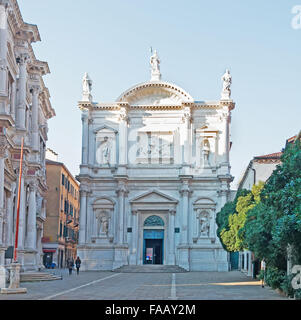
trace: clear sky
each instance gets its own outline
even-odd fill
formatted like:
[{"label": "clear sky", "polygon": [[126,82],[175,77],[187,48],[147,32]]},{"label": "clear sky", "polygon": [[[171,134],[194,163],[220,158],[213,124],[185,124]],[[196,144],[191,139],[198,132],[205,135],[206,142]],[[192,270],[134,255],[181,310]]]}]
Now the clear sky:
[{"label": "clear sky", "polygon": [[51,101],[57,116],[49,122],[49,137],[48,146],[59,154],[59,161],[64,162],[74,175],[78,175],[81,158],[81,113],[76,104],[81,98],[81,85],[84,72],[88,72],[93,81],[93,97],[95,102],[114,102],[120,94],[132,86],[150,79],[149,59],[151,46],[158,51],[161,61],[162,80],[175,83],[191,94],[195,100],[219,100],[222,86],[221,77],[228,67],[233,77],[232,97],[237,103],[232,115],[231,134],[232,147],[231,156],[232,173],[235,177],[232,189],[236,185],[243,171],[254,156],[278,152],[284,147],[286,139],[298,133],[301,128],[301,30],[292,29],[291,22],[294,16],[291,9],[296,5],[301,4],[301,0],[209,0],[109,0],[90,0],[86,1],[72,0],[18,0],[25,22],[38,25],[42,41],[33,45],[37,58],[49,62],[51,73],[43,79],[51,94]]}]

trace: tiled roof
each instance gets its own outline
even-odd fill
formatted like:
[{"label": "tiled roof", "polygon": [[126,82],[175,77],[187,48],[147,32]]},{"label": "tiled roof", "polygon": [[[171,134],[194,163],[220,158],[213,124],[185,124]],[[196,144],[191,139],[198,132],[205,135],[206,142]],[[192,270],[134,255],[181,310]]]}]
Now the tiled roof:
[{"label": "tiled roof", "polygon": [[278,153],[274,153],[266,155],[258,156],[254,157],[254,159],[280,159],[283,153],[281,152],[276,152]]}]

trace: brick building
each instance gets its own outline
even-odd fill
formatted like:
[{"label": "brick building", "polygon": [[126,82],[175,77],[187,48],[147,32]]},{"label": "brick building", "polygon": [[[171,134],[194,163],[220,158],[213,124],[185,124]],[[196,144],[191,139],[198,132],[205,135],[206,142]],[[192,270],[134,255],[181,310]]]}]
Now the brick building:
[{"label": "brick building", "polygon": [[47,216],[44,228],[44,236],[42,240],[43,244],[43,254],[44,252],[43,262],[45,266],[50,263],[55,263],[57,267],[65,267],[66,261],[69,257],[76,258],[77,250],[78,229],[79,207],[79,185],[75,179],[64,164],[53,160],[55,160],[57,155],[49,149],[47,151],[46,168],[48,192],[47,193],[47,203],[46,214]]}]

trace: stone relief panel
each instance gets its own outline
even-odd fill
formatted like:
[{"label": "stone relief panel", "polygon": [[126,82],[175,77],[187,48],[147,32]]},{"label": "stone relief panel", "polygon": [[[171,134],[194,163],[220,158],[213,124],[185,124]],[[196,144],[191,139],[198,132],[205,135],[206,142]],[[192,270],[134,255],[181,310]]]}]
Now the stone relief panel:
[{"label": "stone relief panel", "polygon": [[137,135],[137,154],[136,163],[141,164],[172,164],[174,161],[174,137],[172,132],[139,132]]},{"label": "stone relief panel", "polygon": [[116,163],[116,135],[115,131],[112,130],[107,128],[103,128],[96,133],[96,160],[97,164],[104,166],[108,166],[115,165]]}]

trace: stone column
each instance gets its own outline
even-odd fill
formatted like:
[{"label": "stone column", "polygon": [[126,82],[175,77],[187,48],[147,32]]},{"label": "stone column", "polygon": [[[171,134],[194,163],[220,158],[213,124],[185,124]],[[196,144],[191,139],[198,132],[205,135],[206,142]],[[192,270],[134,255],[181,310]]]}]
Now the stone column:
[{"label": "stone column", "polygon": [[32,129],[31,127],[32,133],[32,150],[38,152],[39,150],[39,125],[38,121],[39,109],[39,100],[40,86],[36,85],[35,85],[31,87],[32,99]]},{"label": "stone column", "polygon": [[36,256],[37,266],[39,269],[43,269],[44,268],[43,263],[43,254],[42,243],[43,231],[43,227],[41,227],[37,226],[37,242],[36,246],[37,252]]},{"label": "stone column", "polygon": [[180,192],[182,196],[182,214],[181,237],[181,244],[187,244],[188,242],[188,224],[189,198],[190,192],[188,184],[188,181],[185,181]]},{"label": "stone column", "polygon": [[[17,187],[20,188],[20,204],[19,219],[19,223],[18,242],[18,249],[20,250],[24,249],[25,225],[25,212],[26,198],[24,184],[24,178],[25,174],[23,170],[21,177],[21,182],[20,186]],[[16,218],[17,216],[17,204],[16,206]],[[17,172],[19,176],[19,168],[17,171]]]},{"label": "stone column", "polygon": [[124,244],[124,229],[125,209],[125,199],[127,192],[127,191],[124,185],[122,184],[121,183],[118,189],[116,192],[118,196],[118,211],[117,230],[117,244]]},{"label": "stone column", "polygon": [[27,85],[27,63],[29,60],[29,56],[26,54],[21,54],[19,58],[19,96],[17,109],[16,120],[16,125],[18,129],[25,130],[25,126],[26,106],[26,97],[27,91],[26,93]]},{"label": "stone column", "polygon": [[189,205],[189,196],[191,192],[190,191],[188,183],[188,180],[184,180],[182,188],[180,192],[182,196],[182,202],[181,233],[180,244],[178,248],[179,252],[179,266],[183,268],[188,271],[189,271],[189,255],[188,234],[188,227]]},{"label": "stone column", "polygon": [[93,119],[89,119],[88,122],[88,157],[88,161],[89,165],[94,165],[96,152],[95,149],[95,135],[93,131]]},{"label": "stone column", "polygon": [[7,204],[8,220],[8,224],[7,228],[8,232],[8,245],[12,246],[14,243],[13,234],[14,236],[13,223],[14,214],[13,211],[13,203],[16,185],[14,182],[11,186],[11,191],[7,200]]},{"label": "stone column", "polygon": [[132,213],[132,236],[131,240],[132,240],[130,260],[130,265],[137,265],[137,251],[138,245],[137,247],[138,235],[138,211],[133,210]]},{"label": "stone column", "polygon": [[221,173],[224,174],[228,174],[230,173],[229,156],[229,148],[230,144],[229,137],[230,139],[229,132],[229,127],[230,117],[228,109],[228,107],[224,107],[223,113],[222,115],[223,127],[223,131],[222,148],[223,154],[221,166]]},{"label": "stone column", "polygon": [[7,141],[6,137],[2,134],[0,136],[0,247],[1,247],[3,243],[2,244],[3,233],[2,235],[3,228],[4,208],[4,174],[5,165],[4,161],[5,161],[7,145]]},{"label": "stone column", "polygon": [[127,163],[127,138],[128,140],[127,133],[127,125],[128,121],[127,108],[123,106],[120,108],[119,123],[119,166],[125,166]]},{"label": "stone column", "polygon": [[26,241],[27,247],[33,250],[36,250],[37,233],[36,226],[36,192],[37,186],[36,182],[31,182],[29,186],[29,208],[27,226],[27,237]]},{"label": "stone column", "polygon": [[171,265],[175,265],[175,218],[176,210],[169,210],[169,253],[168,264]]},{"label": "stone column", "polygon": [[15,111],[16,105],[16,81],[13,81],[12,86],[11,103],[10,101],[11,108],[10,112],[12,117],[13,117],[14,121],[16,117],[16,109]]},{"label": "stone column", "polygon": [[7,94],[7,35],[8,34],[7,27],[7,14],[6,9],[4,4],[0,4],[0,95],[2,96],[6,96]]},{"label": "stone column", "polygon": [[86,239],[87,217],[87,190],[85,189],[86,190],[81,189],[80,192],[80,206],[79,225],[79,245],[83,245],[86,243]]},{"label": "stone column", "polygon": [[82,113],[82,165],[87,165],[88,163],[88,148],[89,136],[88,132],[89,128],[88,123],[88,113],[85,109]]}]

